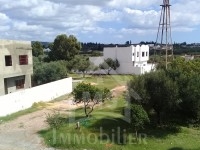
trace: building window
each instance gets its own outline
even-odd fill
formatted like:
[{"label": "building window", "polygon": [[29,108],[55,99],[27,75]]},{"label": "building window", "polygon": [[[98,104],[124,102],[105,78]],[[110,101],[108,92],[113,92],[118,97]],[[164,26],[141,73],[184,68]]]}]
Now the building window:
[{"label": "building window", "polygon": [[144,57],[145,56],[145,52],[142,52],[142,57]]},{"label": "building window", "polygon": [[134,57],[134,52],[133,55]]},{"label": "building window", "polygon": [[139,57],[139,52],[137,52],[137,57]]},{"label": "building window", "polygon": [[146,56],[148,56],[148,52],[146,52]]},{"label": "building window", "polygon": [[24,88],[25,80],[23,79],[19,79],[21,80],[17,80],[15,81],[16,85],[16,89],[23,89]]},{"label": "building window", "polygon": [[12,59],[11,55],[7,55],[6,57],[5,55],[5,65],[8,66],[12,66]]},{"label": "building window", "polygon": [[26,55],[19,55],[19,64],[22,65],[27,65],[28,63],[28,56]]}]

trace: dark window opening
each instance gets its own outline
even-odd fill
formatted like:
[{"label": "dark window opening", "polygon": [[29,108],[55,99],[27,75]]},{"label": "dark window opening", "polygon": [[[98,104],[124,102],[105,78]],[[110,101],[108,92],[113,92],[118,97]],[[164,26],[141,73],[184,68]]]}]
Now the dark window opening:
[{"label": "dark window opening", "polygon": [[22,65],[27,65],[28,63],[28,56],[26,55],[20,55],[19,58],[19,64]]},{"label": "dark window opening", "polygon": [[133,55],[134,57],[134,52]]},{"label": "dark window opening", "polygon": [[146,56],[145,55],[144,51],[143,53],[142,51],[142,57]]},{"label": "dark window opening", "polygon": [[137,52],[137,57],[139,57],[139,52]]},{"label": "dark window opening", "polygon": [[8,66],[12,66],[12,59],[11,55],[7,55],[6,57],[5,55],[5,65]]},{"label": "dark window opening", "polygon": [[23,79],[19,79],[21,80],[17,80],[15,81],[16,85],[16,89],[23,89],[24,88],[25,80]]},{"label": "dark window opening", "polygon": [[146,56],[148,56],[148,52],[146,52]]}]

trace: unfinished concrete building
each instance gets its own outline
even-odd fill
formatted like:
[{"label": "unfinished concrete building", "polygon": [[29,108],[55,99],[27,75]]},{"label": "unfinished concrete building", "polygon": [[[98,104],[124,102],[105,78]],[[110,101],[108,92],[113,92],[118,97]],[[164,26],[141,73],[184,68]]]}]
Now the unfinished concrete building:
[{"label": "unfinished concrete building", "polygon": [[31,76],[33,73],[32,53],[31,42],[29,41],[24,41],[4,40],[0,40],[0,96],[3,95],[11,93],[31,87]]}]

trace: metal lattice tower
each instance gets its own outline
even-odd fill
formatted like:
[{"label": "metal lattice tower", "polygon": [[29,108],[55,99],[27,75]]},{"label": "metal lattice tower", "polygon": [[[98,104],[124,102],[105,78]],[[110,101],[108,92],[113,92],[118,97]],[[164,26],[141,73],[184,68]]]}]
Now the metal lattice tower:
[{"label": "metal lattice tower", "polygon": [[171,54],[172,60],[173,58],[173,48],[171,32],[170,14],[170,6],[169,0],[163,0],[163,4],[159,6],[163,7],[162,8],[160,18],[158,30],[157,35],[156,41],[154,49],[154,56],[158,53],[163,54],[161,55],[165,54],[165,60],[166,70],[167,68],[167,64],[169,63],[168,58]]}]

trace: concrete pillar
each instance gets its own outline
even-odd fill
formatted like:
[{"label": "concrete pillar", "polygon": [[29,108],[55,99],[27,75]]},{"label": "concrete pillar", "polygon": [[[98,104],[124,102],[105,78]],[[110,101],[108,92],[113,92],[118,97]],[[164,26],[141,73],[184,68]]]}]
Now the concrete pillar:
[{"label": "concrete pillar", "polygon": [[25,74],[25,88],[31,88],[31,74],[27,74],[26,76]]},{"label": "concrete pillar", "polygon": [[0,77],[0,96],[4,95],[5,93],[4,80],[4,78]]}]

